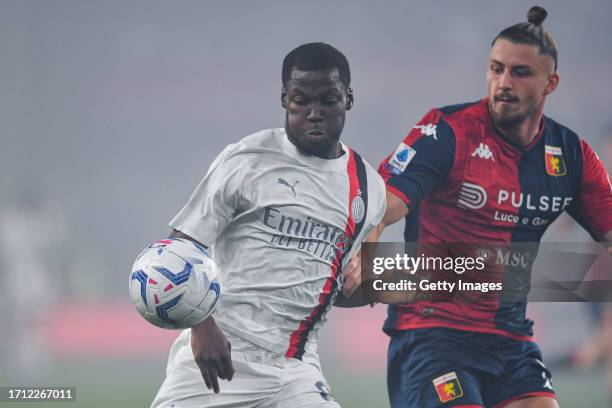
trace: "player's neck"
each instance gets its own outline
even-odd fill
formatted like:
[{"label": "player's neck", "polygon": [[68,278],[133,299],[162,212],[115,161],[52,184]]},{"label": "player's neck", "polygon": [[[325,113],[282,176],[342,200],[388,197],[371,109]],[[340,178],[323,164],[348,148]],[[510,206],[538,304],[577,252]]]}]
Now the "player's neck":
[{"label": "player's neck", "polygon": [[514,125],[506,126],[497,123],[496,126],[501,133],[508,139],[519,146],[526,146],[533,142],[539,133],[542,125],[543,111],[541,110],[534,113],[521,122]]}]

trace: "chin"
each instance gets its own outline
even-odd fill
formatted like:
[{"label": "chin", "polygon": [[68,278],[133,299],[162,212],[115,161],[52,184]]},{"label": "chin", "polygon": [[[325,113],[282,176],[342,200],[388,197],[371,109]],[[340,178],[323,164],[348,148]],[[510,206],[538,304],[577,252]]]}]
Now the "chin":
[{"label": "chin", "polygon": [[325,155],[330,149],[329,143],[302,143],[299,147],[300,150],[308,155],[319,156]]},{"label": "chin", "polygon": [[324,157],[328,155],[330,151],[332,151],[337,141],[333,140],[328,137],[322,138],[324,139],[313,140],[306,136],[300,140],[298,146],[299,150],[308,155],[320,157]]},{"label": "chin", "polygon": [[498,111],[494,111],[492,116],[497,124],[501,126],[506,127],[513,126],[521,123],[525,118],[525,116],[519,113],[511,113],[504,109]]}]

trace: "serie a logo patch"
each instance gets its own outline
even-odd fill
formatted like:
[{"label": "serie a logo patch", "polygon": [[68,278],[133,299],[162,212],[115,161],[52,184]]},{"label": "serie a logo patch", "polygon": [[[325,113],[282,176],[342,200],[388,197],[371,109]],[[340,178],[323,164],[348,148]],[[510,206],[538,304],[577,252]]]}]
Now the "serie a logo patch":
[{"label": "serie a logo patch", "polygon": [[405,170],[407,166],[416,154],[416,150],[406,144],[402,142],[394,152],[392,156],[389,159],[386,165],[386,169],[392,173],[396,175],[402,174]]},{"label": "serie a logo patch", "polygon": [[463,396],[463,392],[461,387],[457,376],[455,372],[450,372],[434,379],[433,380],[433,384],[435,388],[440,401],[444,403],[461,397]]},{"label": "serie a logo patch", "polygon": [[545,156],[546,170],[548,175],[555,176],[564,176],[567,172],[563,157],[562,150],[560,147],[545,145]]}]

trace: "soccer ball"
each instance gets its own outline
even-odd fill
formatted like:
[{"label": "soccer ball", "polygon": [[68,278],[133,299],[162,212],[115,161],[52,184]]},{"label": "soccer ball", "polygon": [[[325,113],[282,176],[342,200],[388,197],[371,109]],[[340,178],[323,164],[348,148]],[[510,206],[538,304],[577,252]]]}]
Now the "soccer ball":
[{"label": "soccer ball", "polygon": [[213,311],[220,295],[220,286],[217,276],[217,268],[212,258],[203,247],[192,241],[185,239],[165,239],[156,242],[145,249],[138,257],[133,266],[129,281],[131,301],[142,317],[158,327],[169,329],[180,329],[192,327],[207,318]]}]

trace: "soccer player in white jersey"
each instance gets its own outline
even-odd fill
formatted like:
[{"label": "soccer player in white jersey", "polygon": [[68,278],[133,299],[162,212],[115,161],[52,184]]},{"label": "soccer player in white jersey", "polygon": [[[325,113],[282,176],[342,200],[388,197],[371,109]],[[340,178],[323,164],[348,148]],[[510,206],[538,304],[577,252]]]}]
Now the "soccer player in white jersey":
[{"label": "soccer player in white jersey", "polygon": [[347,112],[353,104],[348,60],[340,51],[325,43],[309,43],[292,50],[283,61],[281,103],[286,112],[285,127],[258,132],[230,145],[218,156],[185,206],[171,222],[171,238],[188,238],[212,249],[221,274],[222,294],[213,316],[181,334],[172,346],[167,368],[167,376],[153,403],[152,407],[338,407],[321,372],[317,351],[318,330],[332,304],[350,306],[351,301],[338,292],[342,285],[342,270],[372,228],[380,222],[386,208],[384,183],[378,174],[351,149],[339,141]]}]

